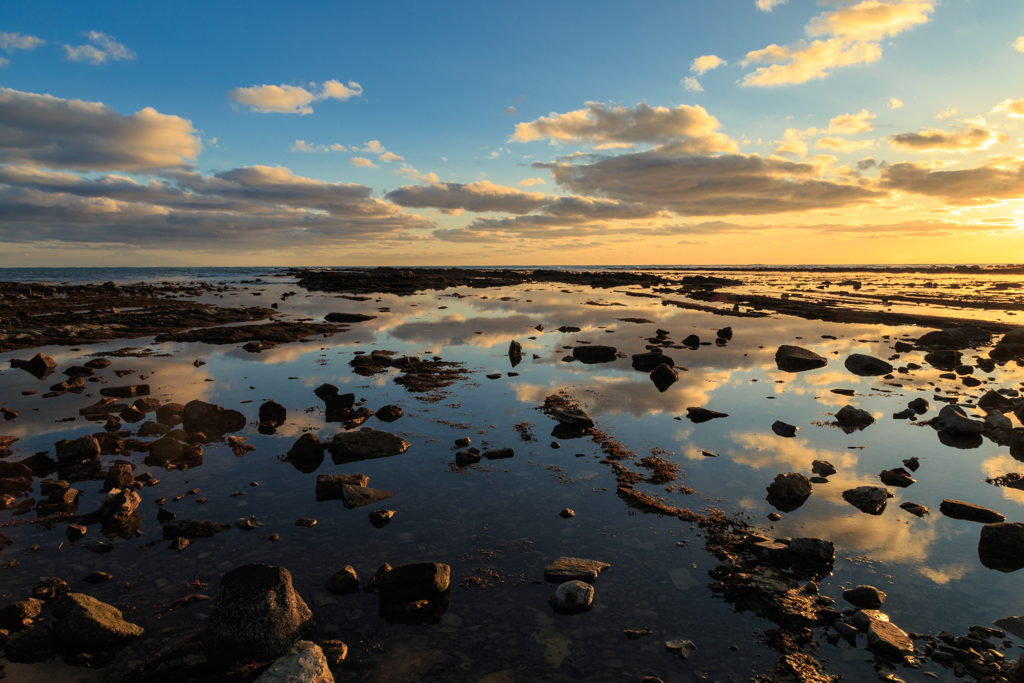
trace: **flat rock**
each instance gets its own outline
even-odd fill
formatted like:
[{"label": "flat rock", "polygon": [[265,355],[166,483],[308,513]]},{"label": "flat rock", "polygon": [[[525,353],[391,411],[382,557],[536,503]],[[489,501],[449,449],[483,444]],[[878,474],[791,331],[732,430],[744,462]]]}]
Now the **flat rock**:
[{"label": "flat rock", "polygon": [[616,360],[617,349],[615,347],[599,345],[586,345],[574,347],[572,353],[573,357],[586,364],[606,363]]},{"label": "flat rock", "polygon": [[395,495],[393,492],[369,488],[365,486],[360,486],[344,485],[342,488],[342,500],[346,508],[352,509],[361,507],[382,501]]},{"label": "flat rock", "polygon": [[547,414],[562,424],[575,429],[584,429],[591,428],[595,426],[593,419],[584,411],[580,408],[553,408],[546,410]]},{"label": "flat rock", "polygon": [[949,499],[944,499],[940,505],[940,512],[944,515],[956,519],[971,521],[987,524],[999,523],[1005,520],[1004,516],[996,511],[973,504],[957,500]]},{"label": "flat rock", "polygon": [[356,323],[369,321],[377,318],[377,316],[356,313],[332,312],[325,315],[324,319],[328,322],[337,323]]},{"label": "flat rock", "polygon": [[344,499],[344,488],[347,486],[362,487],[366,487],[369,480],[368,476],[361,474],[344,474],[334,475],[325,474],[317,476],[316,483],[316,501],[323,501]]},{"label": "flat rock", "polygon": [[776,364],[779,369],[786,372],[797,372],[811,370],[826,366],[828,362],[826,358],[804,348],[790,345],[781,345],[775,355]]},{"label": "flat rock", "polygon": [[895,468],[894,469],[882,470],[879,475],[882,483],[893,486],[902,487],[908,487],[916,482],[904,468]]},{"label": "flat rock", "polygon": [[895,625],[888,621],[872,620],[867,630],[867,646],[878,657],[894,662],[901,662],[905,656],[913,655],[914,650],[913,643],[907,634]]},{"label": "flat rock", "polygon": [[888,374],[893,372],[893,367],[887,361],[863,354],[851,354],[844,362],[845,367],[852,373],[859,376],[875,376]]},{"label": "flat rock", "polygon": [[702,423],[712,419],[729,417],[728,414],[707,409],[703,407],[687,407],[687,416],[693,423]]},{"label": "flat rock", "polygon": [[307,640],[300,640],[287,653],[276,661],[256,679],[255,683],[334,683],[335,680],[330,670],[327,658],[319,646]]},{"label": "flat rock", "polygon": [[356,431],[339,433],[334,436],[329,447],[335,464],[392,456],[404,453],[409,449],[410,443],[405,439],[390,433],[370,428],[363,428]]},{"label": "flat rock", "polygon": [[575,580],[593,583],[600,574],[612,565],[593,560],[569,557],[560,557],[544,569],[544,577],[546,581],[562,583]]},{"label": "flat rock", "polygon": [[220,434],[238,431],[245,428],[247,422],[243,413],[199,400],[194,400],[186,403],[181,415],[183,428],[189,432],[198,432]]},{"label": "flat rock", "polygon": [[632,355],[632,367],[637,370],[649,373],[655,369],[661,364],[665,364],[670,367],[674,367],[675,363],[673,359],[659,352],[649,352],[645,353]]},{"label": "flat rock", "polygon": [[54,635],[66,645],[78,651],[103,649],[123,645],[143,633],[143,628],[124,620],[121,611],[90,596],[78,593],[69,593],[58,600],[51,608],[51,612],[55,619],[53,626]]},{"label": "flat rock", "polygon": [[920,504],[911,502],[904,502],[899,505],[900,508],[922,519],[925,515],[930,514],[930,508]]},{"label": "flat rock", "polygon": [[884,510],[890,495],[887,489],[879,487],[869,486],[861,486],[843,492],[843,498],[849,503],[863,512],[874,515],[880,515]]}]

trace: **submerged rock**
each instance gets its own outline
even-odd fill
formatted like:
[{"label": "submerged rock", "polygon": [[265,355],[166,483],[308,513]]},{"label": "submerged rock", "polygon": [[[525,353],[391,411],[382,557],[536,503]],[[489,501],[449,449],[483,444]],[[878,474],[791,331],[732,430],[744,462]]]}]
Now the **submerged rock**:
[{"label": "submerged rock", "polygon": [[557,612],[565,614],[577,614],[585,612],[591,609],[595,592],[593,586],[578,580],[572,580],[560,584],[549,599],[549,605]]},{"label": "submerged rock", "polygon": [[350,509],[357,508],[376,503],[396,495],[389,491],[374,489],[364,486],[356,486],[346,485],[342,487],[342,500],[345,507]]},{"label": "submerged rock", "polygon": [[361,474],[343,474],[335,475],[323,474],[317,476],[316,483],[316,501],[340,500],[344,498],[344,488],[347,486],[366,487],[369,480],[368,476]]}]

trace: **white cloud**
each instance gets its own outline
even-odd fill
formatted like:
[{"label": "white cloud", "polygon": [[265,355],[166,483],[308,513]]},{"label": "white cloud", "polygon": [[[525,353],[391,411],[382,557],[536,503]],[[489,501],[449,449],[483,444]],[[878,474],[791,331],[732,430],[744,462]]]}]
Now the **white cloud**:
[{"label": "white cloud", "polygon": [[525,179],[518,182],[516,186],[523,187],[529,187],[540,184],[546,184],[545,180],[541,178],[533,178],[529,179]]},{"label": "white cloud", "polygon": [[777,6],[786,4],[787,0],[756,0],[755,4],[758,9],[764,12],[770,12]]},{"label": "white cloud", "polygon": [[904,106],[903,102],[897,98],[894,97],[889,100],[889,107],[894,110],[900,108]]},{"label": "white cloud", "polygon": [[776,154],[805,157],[808,151],[807,138],[812,137],[818,133],[817,129],[812,127],[806,130],[792,129],[787,129],[784,134],[782,141],[775,141],[781,144],[774,150]]},{"label": "white cloud", "polygon": [[[416,169],[406,164],[392,172],[392,175],[403,175],[422,183],[439,183],[439,178],[435,173],[431,172],[423,174]],[[448,160],[442,157],[443,162]]]},{"label": "white cloud", "polygon": [[1013,45],[1014,49],[1024,54],[1024,36],[1019,36]]},{"label": "white cloud", "polygon": [[338,152],[344,152],[348,151],[346,147],[341,144],[336,143],[329,146],[331,151]]},{"label": "white cloud", "polygon": [[405,161],[404,157],[402,157],[389,151],[388,151],[378,157],[380,161],[387,163],[398,161]]},{"label": "white cloud", "polygon": [[866,108],[860,112],[855,114],[844,114],[831,119],[829,126],[826,132],[843,135],[851,135],[865,132],[869,132],[873,130],[872,120],[876,118],[876,114],[871,114]]},{"label": "white cloud", "polygon": [[73,169],[83,171],[102,171],[117,170],[131,172],[182,167],[194,162],[203,145],[190,120],[160,113],[148,107],[126,117],[103,103],[61,99],[56,97],[0,88],[0,163],[17,164],[58,169]]},{"label": "white cloud", "polygon": [[654,107],[642,102],[632,107],[587,101],[586,108],[562,114],[554,113],[531,122],[518,123],[509,142],[528,142],[547,138],[553,141],[576,144],[627,143],[669,143],[693,153],[708,153],[736,150],[736,143],[716,130],[722,125],[702,107],[682,105],[676,108]]},{"label": "white cloud", "polygon": [[951,107],[941,112],[935,116],[935,118],[941,120],[950,118],[956,115],[958,111],[956,107]]},{"label": "white cloud", "polygon": [[68,61],[79,62],[87,62],[98,65],[110,60],[114,61],[121,60],[136,60],[136,54],[109,35],[96,31],[90,31],[82,34],[93,44],[77,46],[64,45]]},{"label": "white cloud", "polygon": [[1024,99],[1019,99],[1015,100],[1007,99],[992,109],[990,113],[1005,113],[1014,118],[1024,118]]},{"label": "white cloud", "polygon": [[354,157],[350,160],[352,165],[359,167],[376,168],[378,167],[370,160],[365,158],[359,157]]},{"label": "white cloud", "polygon": [[683,80],[684,87],[688,90],[694,92],[703,92],[703,88],[697,79],[692,77],[685,77]]},{"label": "white cloud", "polygon": [[690,71],[698,75],[702,75],[709,71],[726,64],[726,61],[714,55],[706,55],[694,59],[690,66]]},{"label": "white cloud", "polygon": [[0,32],[0,48],[4,49],[7,53],[12,53],[17,50],[23,50],[30,51],[41,45],[45,44],[46,41],[34,36],[10,32]]},{"label": "white cloud", "polygon": [[874,62],[883,56],[880,41],[926,22],[934,8],[931,0],[897,0],[886,2],[879,0],[863,0],[857,4],[822,13],[811,20],[804,30],[810,38],[819,38],[810,43],[802,41],[789,46],[771,45],[761,50],[749,52],[741,63],[745,67],[752,64],[767,63],[744,77],[742,84],[746,86],[767,86],[803,83],[807,81],[826,77],[836,68]]},{"label": "white cloud", "polygon": [[372,140],[365,143],[363,148],[356,148],[356,151],[370,152],[376,154],[382,154],[387,151],[378,140]]},{"label": "white cloud", "polygon": [[328,99],[344,100],[354,96],[361,96],[363,88],[357,83],[351,80],[347,87],[337,80],[324,81],[319,92],[308,90],[304,87],[287,85],[256,85],[245,88],[236,88],[228,92],[228,99],[247,106],[252,110],[261,113],[285,113],[305,115],[313,113],[312,102]]},{"label": "white cloud", "polygon": [[819,149],[827,149],[839,152],[848,152],[860,150],[872,147],[874,143],[874,140],[852,141],[837,137],[826,137],[816,140],[815,147]]}]

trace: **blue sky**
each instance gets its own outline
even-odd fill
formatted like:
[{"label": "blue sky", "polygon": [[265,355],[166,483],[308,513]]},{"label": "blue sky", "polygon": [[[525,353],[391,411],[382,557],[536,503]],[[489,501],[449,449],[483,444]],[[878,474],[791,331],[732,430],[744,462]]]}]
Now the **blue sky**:
[{"label": "blue sky", "polygon": [[0,265],[115,265],[120,262],[267,264],[906,262],[1024,261],[1018,196],[1024,196],[1020,119],[1024,109],[1024,3],[1008,0],[862,0],[833,2],[729,0],[724,2],[622,3],[419,4],[253,3],[5,3],[0,12]]}]

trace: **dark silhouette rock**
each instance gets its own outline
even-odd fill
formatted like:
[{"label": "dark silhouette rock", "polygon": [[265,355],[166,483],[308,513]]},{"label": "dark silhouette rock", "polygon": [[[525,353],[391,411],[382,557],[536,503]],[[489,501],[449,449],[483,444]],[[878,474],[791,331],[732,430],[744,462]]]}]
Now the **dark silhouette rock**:
[{"label": "dark silhouette rock", "polygon": [[782,345],[778,349],[775,355],[776,364],[780,370],[788,372],[797,372],[811,370],[826,366],[828,362],[827,359],[809,350],[798,346]]},{"label": "dark silhouette rock", "polygon": [[10,368],[23,369],[39,379],[44,379],[54,372],[58,366],[56,362],[51,356],[39,353],[29,360],[10,359]]},{"label": "dark silhouette rock", "polygon": [[377,316],[354,313],[332,312],[325,315],[325,319],[327,322],[338,323],[357,323],[372,320],[377,318]]},{"label": "dark silhouette rock", "polygon": [[859,376],[875,376],[888,374],[893,372],[893,367],[886,361],[864,354],[851,354],[844,362],[845,367],[852,373]]},{"label": "dark silhouette rock", "polygon": [[78,593],[69,593],[58,600],[51,608],[51,612],[55,619],[52,628],[55,636],[64,644],[77,651],[100,650],[124,645],[143,633],[143,628],[124,620],[121,611],[90,596]]},{"label": "dark silhouette rock", "polygon": [[592,364],[612,362],[616,359],[617,348],[613,347],[598,345],[575,346],[572,353],[573,357],[586,364]]},{"label": "dark silhouette rock", "polygon": [[996,511],[973,504],[957,500],[949,499],[944,499],[940,505],[940,512],[944,515],[956,519],[971,521],[987,524],[1000,523],[1004,521],[1005,517]]},{"label": "dark silhouette rock", "polygon": [[239,431],[246,426],[246,419],[242,413],[198,400],[193,400],[185,405],[181,416],[184,429],[189,432],[202,432],[208,434],[221,434]]}]

